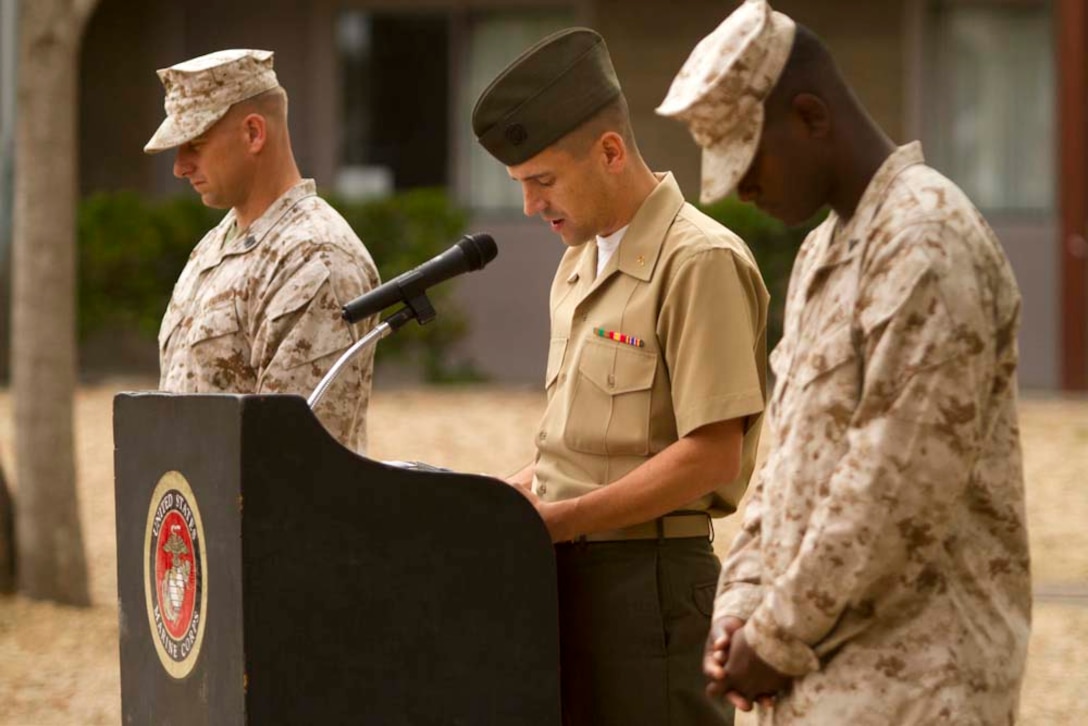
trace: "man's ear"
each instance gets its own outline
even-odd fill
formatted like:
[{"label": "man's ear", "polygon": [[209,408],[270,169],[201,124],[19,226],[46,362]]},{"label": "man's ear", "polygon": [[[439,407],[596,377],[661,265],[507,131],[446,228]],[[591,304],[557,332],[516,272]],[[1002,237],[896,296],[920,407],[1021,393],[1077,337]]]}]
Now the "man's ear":
[{"label": "man's ear", "polygon": [[797,117],[801,122],[811,138],[827,138],[831,132],[832,121],[829,106],[819,97],[810,93],[800,93],[792,100],[792,108]]},{"label": "man's ear", "polygon": [[246,116],[243,122],[243,127],[247,149],[252,153],[260,152],[267,141],[267,134],[268,132],[266,119],[260,114],[253,113]]},{"label": "man's ear", "polygon": [[606,169],[612,172],[616,172],[620,171],[625,167],[627,158],[627,153],[626,145],[621,135],[613,131],[607,131],[599,138],[598,143],[599,148],[602,154]]}]

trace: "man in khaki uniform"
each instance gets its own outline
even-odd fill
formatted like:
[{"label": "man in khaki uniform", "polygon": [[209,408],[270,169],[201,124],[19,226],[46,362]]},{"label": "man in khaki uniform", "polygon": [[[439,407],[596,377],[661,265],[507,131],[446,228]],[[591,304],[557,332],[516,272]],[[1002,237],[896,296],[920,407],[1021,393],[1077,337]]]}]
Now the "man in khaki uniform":
[{"label": "man in khaki uniform", "polygon": [[710,519],[733,512],[753,469],[765,398],[766,290],[750,251],[739,238],[686,203],[671,174],[653,174],[638,154],[624,99],[602,39],[590,29],[569,29],[544,39],[513,62],[481,95],[472,117],[479,140],[522,187],[526,215],[540,215],[569,247],[557,270],[551,292],[551,338],[546,377],[548,405],[536,437],[536,461],[510,479],[535,503],[556,544],[559,582],[563,712],[566,725],[730,724],[733,711],[706,698],[699,666],[719,564],[710,547]]},{"label": "man in khaki uniform", "polygon": [[[161,390],[177,392],[293,393],[308,396],[338,357],[353,343],[359,333],[341,319],[341,306],[378,285],[378,273],[366,248],[339,214],[317,196],[313,180],[301,178],[292,153],[287,125],[287,98],[273,71],[273,53],[260,50],[226,50],[199,57],[159,71],[166,93],[166,118],[144,149],[148,154],[176,148],[174,175],[188,180],[207,206],[231,210],[196,246],[175,287],[159,333]],[[339,376],[315,411],[320,421],[343,445],[360,453],[366,450],[366,413],[372,378],[372,354],[358,356]]]},{"label": "man in khaki uniform", "polygon": [[658,111],[685,121],[704,150],[704,199],[716,198],[733,190],[787,223],[800,223],[828,204],[832,213],[806,240],[797,257],[789,286],[783,339],[770,357],[775,380],[768,416],[771,448],[745,512],[743,527],[724,564],[704,666],[714,694],[725,694],[742,709],[759,699],[762,724],[1009,724],[1015,721],[1028,641],[1031,595],[1015,379],[1020,296],[1007,259],[981,215],[955,185],[925,164],[917,142],[897,148],[861,108],[819,38],[758,0],[747,1],[698,45]]}]

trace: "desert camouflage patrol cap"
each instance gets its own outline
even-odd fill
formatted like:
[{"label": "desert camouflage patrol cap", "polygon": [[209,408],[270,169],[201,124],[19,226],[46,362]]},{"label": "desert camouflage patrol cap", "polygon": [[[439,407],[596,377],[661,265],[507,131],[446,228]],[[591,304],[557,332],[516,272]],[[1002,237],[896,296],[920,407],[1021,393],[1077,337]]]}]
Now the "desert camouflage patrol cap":
[{"label": "desert camouflage patrol cap", "polygon": [[595,31],[585,28],[568,28],[545,38],[524,52],[507,67],[481,94],[472,113],[473,130],[478,140],[485,149],[506,166],[513,166],[528,160],[575,129],[620,95],[621,89],[603,38]]},{"label": "desert camouflage patrol cap", "polygon": [[273,67],[273,52],[265,50],[232,49],[214,52],[157,71],[166,93],[165,106],[167,117],[144,147],[146,153],[155,153],[179,146],[201,135],[226,114],[232,105],[277,87],[278,83]]},{"label": "desert camouflage patrol cap", "polygon": [[731,193],[751,164],[760,140],[764,116],[763,103],[775,85],[790,54],[795,33],[795,24],[792,19],[771,9],[766,0],[747,0],[697,45],[673,81],[665,99],[656,110],[659,115],[676,118],[686,123],[695,140],[703,149],[701,202],[710,203]]}]

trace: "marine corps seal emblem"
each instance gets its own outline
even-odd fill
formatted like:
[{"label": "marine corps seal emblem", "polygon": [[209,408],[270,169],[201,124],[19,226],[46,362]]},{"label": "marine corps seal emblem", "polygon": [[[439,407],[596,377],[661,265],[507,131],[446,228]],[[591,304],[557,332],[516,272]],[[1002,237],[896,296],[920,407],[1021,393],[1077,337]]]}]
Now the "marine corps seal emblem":
[{"label": "marine corps seal emblem", "polygon": [[145,533],[144,562],[144,577],[146,604],[152,638],[162,665],[173,678],[183,679],[191,672],[199,656],[205,627],[207,599],[207,568],[203,526],[195,497],[186,479],[176,470],[163,475],[152,494]]}]

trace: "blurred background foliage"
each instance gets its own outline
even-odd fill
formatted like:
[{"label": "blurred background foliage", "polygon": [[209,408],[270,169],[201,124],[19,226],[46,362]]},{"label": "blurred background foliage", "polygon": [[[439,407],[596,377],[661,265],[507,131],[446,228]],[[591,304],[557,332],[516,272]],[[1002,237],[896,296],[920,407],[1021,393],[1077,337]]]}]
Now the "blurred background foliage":
[{"label": "blurred background foliage", "polygon": [[[197,241],[222,218],[222,211],[205,208],[193,195],[151,201],[133,192],[92,195],[81,202],[79,213],[79,331],[81,340],[101,331],[131,330],[147,341],[153,341],[175,282]],[[354,203],[334,197],[327,198],[367,245],[385,282],[440,253],[463,234],[470,216],[441,189],[418,189],[378,200]],[[452,349],[467,333],[467,318],[453,296],[454,284],[436,286],[429,294],[440,316],[424,327],[412,323],[377,347],[378,362],[384,365],[413,365],[428,382],[478,380],[470,361],[453,364]],[[744,239],[756,256],[771,296],[767,342],[772,349],[781,336],[783,309],[793,259],[807,232],[823,218],[818,218],[801,228],[788,228],[748,204],[731,197],[702,209]]]},{"label": "blurred background foliage", "polygon": [[197,198],[181,197],[159,201],[150,201],[133,192],[92,195],[81,202],[78,217],[78,329],[81,340],[100,330],[132,328],[149,338],[154,338],[175,282],[197,241],[222,218],[222,211],[205,208]]},{"label": "blurred background foliage", "polygon": [[[134,331],[141,337],[153,342],[174,285],[196,243],[222,219],[223,211],[205,208],[194,195],[152,201],[133,192],[92,195],[81,202],[78,221],[79,259],[78,326],[81,341],[101,331]],[[384,282],[442,252],[464,232],[468,214],[453,204],[442,189],[418,189],[376,201],[350,202],[336,198],[327,198],[367,245]],[[464,314],[451,296],[452,285],[440,285],[428,293],[440,316],[427,326],[409,325],[377,346],[377,360],[384,362],[414,361],[429,382],[464,378],[472,372],[446,363],[450,349],[468,330]]]},{"label": "blurred background foliage", "polygon": [[[383,283],[445,251],[464,234],[468,220],[467,212],[453,203],[444,189],[414,189],[375,201],[350,203],[334,197],[327,198],[365,243],[378,267]],[[467,317],[452,295],[457,281],[432,287],[427,293],[437,313],[436,319],[425,325],[410,323],[377,345],[376,357],[378,363],[415,361],[427,382],[444,382],[474,380],[480,378],[470,363],[452,364],[450,352],[468,331]]]},{"label": "blurred background foliage", "polygon": [[755,256],[770,295],[767,339],[769,352],[781,338],[787,290],[794,259],[806,235],[827,217],[825,210],[803,225],[796,227],[788,227],[751,205],[742,202],[735,197],[729,197],[712,205],[701,207],[702,211],[733,231],[745,241]]}]

